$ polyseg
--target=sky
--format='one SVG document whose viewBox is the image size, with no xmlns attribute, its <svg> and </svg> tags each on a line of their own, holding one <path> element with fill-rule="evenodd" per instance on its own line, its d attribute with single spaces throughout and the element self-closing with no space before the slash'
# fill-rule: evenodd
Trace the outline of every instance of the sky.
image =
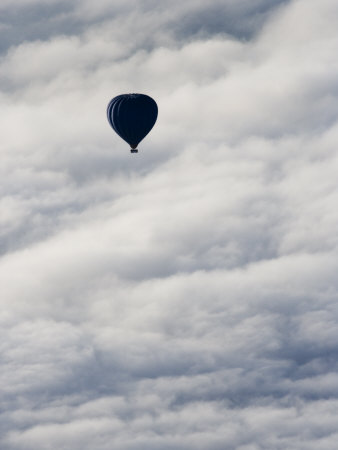
<svg viewBox="0 0 338 450">
<path fill-rule="evenodd" d="M 0 192 L 0 449 L 5 450 L 225 450 L 336 450 L 338 437 L 338 197 L 337 186 L 338 158 L 338 3 L 334 0 L 168 0 L 48 0 L 2 0 L 0 6 Z M 112 97 L 126 92 L 140 92 L 155 98 L 160 112 L 154 129 L 139 146 L 139 154 L 130 154 L 128 145 L 113 132 L 106 118 L 106 106 Z"/>
</svg>

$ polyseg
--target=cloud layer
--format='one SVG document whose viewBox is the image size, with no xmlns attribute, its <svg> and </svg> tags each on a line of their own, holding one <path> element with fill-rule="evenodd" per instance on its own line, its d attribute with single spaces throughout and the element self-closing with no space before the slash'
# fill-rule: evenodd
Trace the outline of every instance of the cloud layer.
<svg viewBox="0 0 338 450">
<path fill-rule="evenodd" d="M 126 2 L 90 1 L 52 2 L 43 7 L 39 0 L 2 2 L 3 22 L 0 27 L 2 41 L 0 66 L 2 139 L 0 144 L 1 162 L 0 270 L 1 300 L 0 448 L 6 450 L 38 450 L 68 448 L 73 450 L 208 449 L 336 449 L 337 436 L 337 268 L 337 211 L 338 66 L 336 62 L 338 7 L 333 0 L 252 1 L 170 2 Z M 140 154 L 130 156 L 127 145 L 112 132 L 104 116 L 109 98 L 124 92 L 142 92 L 154 96 L 160 108 L 157 126 L 140 146 Z"/>
</svg>

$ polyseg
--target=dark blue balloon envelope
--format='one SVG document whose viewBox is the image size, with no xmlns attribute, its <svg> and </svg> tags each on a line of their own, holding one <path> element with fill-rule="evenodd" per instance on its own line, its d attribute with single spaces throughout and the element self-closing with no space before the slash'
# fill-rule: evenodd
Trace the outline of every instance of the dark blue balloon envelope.
<svg viewBox="0 0 338 450">
<path fill-rule="evenodd" d="M 156 102 L 150 97 L 143 94 L 134 93 L 130 94 L 124 94 L 116 96 L 110 102 L 107 108 L 107 116 L 110 124 L 117 134 L 129 144 L 132 152 L 137 152 L 137 146 L 152 129 L 157 119 L 158 109 Z"/>
</svg>

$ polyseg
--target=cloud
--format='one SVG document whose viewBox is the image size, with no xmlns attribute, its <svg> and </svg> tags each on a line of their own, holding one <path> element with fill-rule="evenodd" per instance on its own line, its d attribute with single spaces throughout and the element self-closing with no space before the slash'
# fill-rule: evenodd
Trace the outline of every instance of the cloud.
<svg viewBox="0 0 338 450">
<path fill-rule="evenodd" d="M 54 1 L 47 4 L 40 0 L 24 0 L 12 2 L 5 0 L 0 7 L 3 15 L 3 22 L 6 26 L 6 32 L 1 33 L 2 41 L 1 50 L 5 51 L 10 46 L 17 45 L 23 41 L 41 39 L 46 40 L 61 34 L 71 36 L 80 34 L 90 27 L 107 23 L 112 27 L 117 35 L 120 45 L 124 45 L 126 37 L 130 42 L 132 36 L 135 43 L 144 48 L 148 46 L 155 47 L 171 44 L 178 40 L 182 42 L 190 38 L 194 38 L 198 35 L 212 35 L 220 33 L 225 33 L 246 39 L 250 37 L 257 32 L 275 8 L 287 2 L 283 0 L 268 1 L 264 0 L 245 1 L 240 3 L 230 0 L 225 3 L 219 0 L 213 0 L 206 5 L 203 1 L 190 0 L 183 3 L 176 0 L 169 5 L 164 2 L 160 3 L 153 0 L 144 0 L 140 2 L 133 0 L 128 2 L 99 0 L 94 4 L 88 0 Z"/>
<path fill-rule="evenodd" d="M 84 1 L 55 3 L 41 9 L 40 2 L 4 2 L 1 7 L 11 26 L 23 22 L 19 35 L 8 34 L 0 61 L 2 138 L 1 143 L 0 264 L 1 304 L 0 446 L 5 450 L 60 448 L 85 449 L 225 449 L 332 449 L 336 448 L 337 398 L 337 212 L 337 67 L 335 62 L 337 7 L 333 1 L 247 2 L 172 2 L 171 7 L 149 1 L 92 3 Z M 159 105 L 159 121 L 136 155 L 129 155 L 128 146 L 111 131 L 105 117 L 105 107 L 112 96 L 129 91 L 144 92 L 154 97 Z"/>
</svg>

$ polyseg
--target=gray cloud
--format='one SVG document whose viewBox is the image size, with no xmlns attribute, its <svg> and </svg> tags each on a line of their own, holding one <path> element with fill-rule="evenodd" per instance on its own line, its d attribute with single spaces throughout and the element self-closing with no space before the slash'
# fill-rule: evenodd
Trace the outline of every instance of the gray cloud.
<svg viewBox="0 0 338 450">
<path fill-rule="evenodd" d="M 250 39 L 260 28 L 275 8 L 288 2 L 284 0 L 276 0 L 272 1 L 260 0 L 241 2 L 241 4 L 232 0 L 225 2 L 214 0 L 206 6 L 204 2 L 192 0 L 183 3 L 176 0 L 169 5 L 164 2 L 159 3 L 152 0 L 139 2 L 135 1 L 123 2 L 118 1 L 110 2 L 103 0 L 93 3 L 86 0 L 58 1 L 53 1 L 46 4 L 40 0 L 34 0 L 26 2 L 3 2 L 1 7 L 2 15 L 2 27 L 0 27 L 1 47 L 2 53 L 11 46 L 27 41 L 48 40 L 59 35 L 75 36 L 96 25 L 109 24 L 116 32 L 119 45 L 125 46 L 123 39 L 133 41 L 136 48 L 155 48 L 161 45 L 182 43 L 189 39 L 195 39 L 199 36 L 204 38 L 211 35 L 220 34 L 228 34 L 243 39 Z"/>
<path fill-rule="evenodd" d="M 3 450 L 88 449 L 279 449 L 336 449 L 337 412 L 337 212 L 337 69 L 335 61 L 338 10 L 334 0 L 277 2 L 172 2 L 172 7 L 146 2 L 83 2 L 56 2 L 42 8 L 40 2 L 3 2 L 1 7 L 10 27 L 25 22 L 17 35 L 7 32 L 0 64 L 2 137 L 1 141 L 0 296 L 1 307 L 0 446 Z M 128 153 L 128 146 L 112 132 L 105 118 L 105 105 L 116 93 L 141 91 L 152 95 L 159 104 L 159 122 L 134 156 Z"/>
</svg>

